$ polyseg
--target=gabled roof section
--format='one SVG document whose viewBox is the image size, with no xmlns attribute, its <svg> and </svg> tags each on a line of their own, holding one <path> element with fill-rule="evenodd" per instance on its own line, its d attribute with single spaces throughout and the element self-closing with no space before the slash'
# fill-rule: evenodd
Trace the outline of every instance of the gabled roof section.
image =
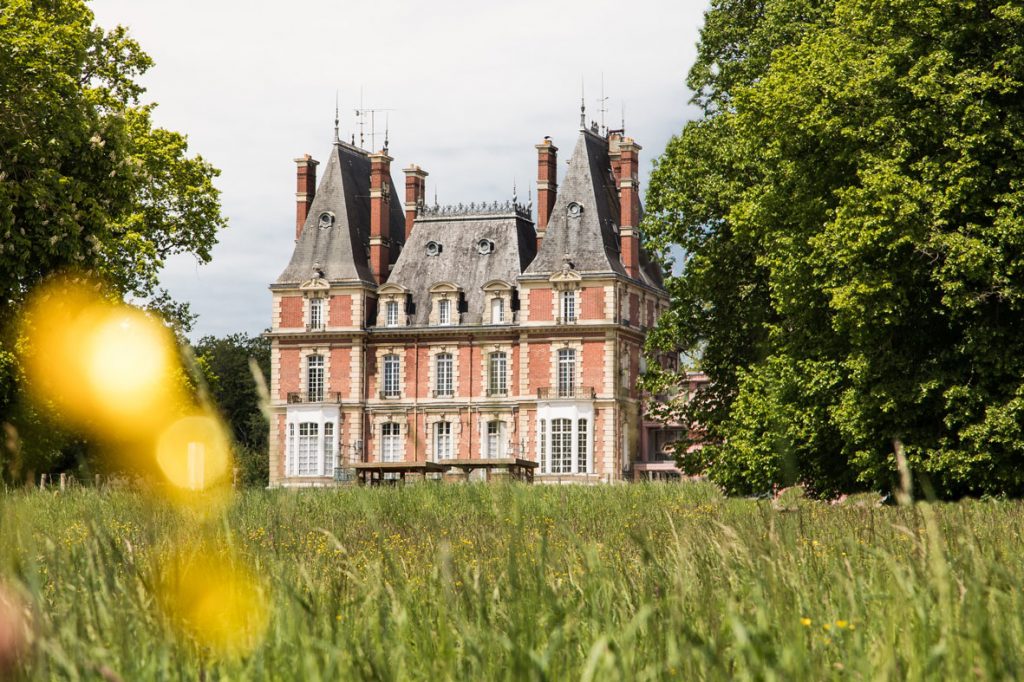
<svg viewBox="0 0 1024 682">
<path fill-rule="evenodd" d="M 295 246 L 290 262 L 277 280 L 276 284 L 298 284 L 316 276 L 315 271 L 322 273 L 320 277 L 331 282 L 358 281 L 375 284 L 368 260 L 370 217 L 370 162 L 367 152 L 343 142 L 334 142 L 300 236 Z M 391 262 L 395 263 L 404 241 L 404 218 L 393 179 L 389 177 L 391 200 L 390 204 Z M 320 227 L 320 216 L 325 213 L 333 215 L 333 224 L 329 227 Z"/>
<path fill-rule="evenodd" d="M 565 178 L 559 186 L 556 199 L 539 252 L 524 274 L 549 274 L 561 271 L 567 253 L 574 270 L 582 274 L 599 273 L 614 273 L 627 276 L 621 260 L 618 231 L 620 212 L 618 194 L 612 173 L 607 139 L 588 130 L 581 130 Z M 641 249 L 640 258 L 641 280 L 646 284 L 660 288 L 662 280 L 660 271 Z M 581 207 L 578 216 L 570 213 L 569 208 L 574 203 Z"/>
<path fill-rule="evenodd" d="M 412 292 L 413 309 L 411 325 L 428 325 L 432 301 L 431 291 L 460 289 L 466 302 L 461 321 L 466 324 L 480 323 L 484 317 L 485 286 L 495 281 L 514 282 L 533 257 L 535 248 L 535 230 L 525 211 L 514 208 L 508 211 L 483 211 L 435 210 L 417 218 L 404 250 L 394 268 L 387 283 L 401 284 Z M 442 247 L 435 255 L 427 255 L 428 242 L 435 242 Z"/>
</svg>

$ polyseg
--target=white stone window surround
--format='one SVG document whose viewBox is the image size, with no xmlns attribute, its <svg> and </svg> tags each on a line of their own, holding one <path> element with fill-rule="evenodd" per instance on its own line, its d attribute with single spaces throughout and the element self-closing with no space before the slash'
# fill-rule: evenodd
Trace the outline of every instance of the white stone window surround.
<svg viewBox="0 0 1024 682">
<path fill-rule="evenodd" d="M 437 356 L 446 353 L 452 356 L 451 397 L 458 395 L 459 377 L 459 354 L 460 350 L 457 345 L 441 345 L 431 347 L 429 352 L 430 356 L 428 371 L 428 380 L 432 398 L 448 399 L 448 397 L 438 394 L 437 371 Z"/>
<path fill-rule="evenodd" d="M 376 323 L 378 327 L 387 328 L 404 327 L 408 325 L 408 316 L 406 312 L 406 305 L 408 298 L 408 290 L 396 284 L 384 284 L 377 291 L 378 299 Z M 396 318 L 388 319 L 389 309 L 395 311 Z"/>
<path fill-rule="evenodd" d="M 331 355 L 329 347 L 314 347 L 310 348 L 305 348 L 300 351 L 300 395 L 310 397 L 309 375 L 308 368 L 308 357 L 314 355 L 319 355 L 323 357 L 323 384 L 322 386 L 323 400 L 329 395 L 330 389 Z"/>
<path fill-rule="evenodd" d="M 401 399 L 405 397 L 406 371 L 405 352 L 403 347 L 396 346 L 394 347 L 384 347 L 376 349 L 376 374 L 377 396 L 383 396 L 385 388 L 385 375 L 384 358 L 388 355 L 395 355 L 399 357 L 398 388 L 398 395 L 387 398 L 390 400 Z"/>
<path fill-rule="evenodd" d="M 339 450 L 340 424 L 340 407 L 336 405 L 288 405 L 286 409 L 285 435 L 285 476 L 292 478 L 306 478 L 332 476 Z M 298 474 L 298 449 L 300 424 L 312 423 L 317 425 L 317 434 L 313 449 L 316 459 L 315 473 Z M 330 424 L 330 433 L 328 437 L 326 424 Z"/>
<path fill-rule="evenodd" d="M 372 427 L 376 442 L 374 456 L 375 461 L 384 461 L 385 449 L 384 436 L 384 423 L 397 424 L 398 434 L 396 446 L 397 450 L 387 453 L 398 459 L 391 459 L 386 461 L 405 461 L 408 438 L 408 424 L 406 414 L 400 413 L 374 415 Z"/>
<path fill-rule="evenodd" d="M 328 299 L 320 292 L 314 292 L 312 293 L 307 293 L 304 298 L 304 317 L 308 330 L 315 331 L 326 329 L 329 306 L 327 303 Z"/>
<path fill-rule="evenodd" d="M 512 308 L 512 302 L 513 288 L 511 284 L 503 280 L 492 280 L 483 285 L 482 289 L 484 293 L 484 308 L 481 312 L 483 324 L 498 325 L 504 325 L 513 324 L 514 320 Z M 495 310 L 495 305 L 500 305 L 502 314 L 501 319 L 496 319 Z"/>
<path fill-rule="evenodd" d="M 439 282 L 430 287 L 429 292 L 431 305 L 427 323 L 432 326 L 448 326 L 460 324 L 461 319 L 460 306 L 462 295 L 462 289 L 448 282 Z M 442 319 L 441 311 L 442 301 L 447 301 L 448 316 L 447 320 Z"/>
<path fill-rule="evenodd" d="M 471 455 L 485 459 L 503 458 L 512 456 L 515 451 L 516 423 L 515 414 L 511 412 L 492 412 L 485 410 L 479 413 L 478 426 L 478 443 L 476 447 L 479 452 Z M 498 453 L 491 453 L 488 445 L 489 441 L 489 425 L 495 422 L 501 423 L 501 429 L 498 439 Z"/>
<path fill-rule="evenodd" d="M 484 379 L 484 397 L 496 397 L 500 398 L 511 396 L 515 385 L 513 381 L 513 355 L 511 343 L 503 343 L 499 344 L 487 344 L 482 347 L 481 369 L 481 375 Z M 504 393 L 492 393 L 491 364 L 491 356 L 497 352 L 503 352 L 505 356 L 505 368 Z"/>
<path fill-rule="evenodd" d="M 559 376 L 559 350 L 564 349 L 570 349 L 575 350 L 576 361 L 574 383 L 575 389 L 579 391 L 582 385 L 583 344 L 581 339 L 572 339 L 556 342 L 551 344 L 550 366 L 550 381 L 549 385 L 556 396 L 557 395 L 559 384 L 558 380 Z M 602 387 L 593 387 L 598 391 Z"/>
<path fill-rule="evenodd" d="M 536 447 L 538 453 L 544 453 L 538 468 L 539 474 L 552 474 L 552 419 L 569 419 L 571 431 L 569 442 L 571 449 L 570 454 L 570 472 L 559 472 L 564 475 L 594 472 L 594 439 L 595 413 L 593 403 L 589 401 L 561 402 L 542 402 L 538 404 L 536 432 Z M 581 443 L 586 445 L 587 450 L 585 459 L 586 471 L 581 473 L 579 465 L 579 449 Z M 580 419 L 586 419 L 586 434 L 579 433 Z"/>
<path fill-rule="evenodd" d="M 459 436 L 461 432 L 461 418 L 458 412 L 454 411 L 450 413 L 445 412 L 439 413 L 427 413 L 425 421 L 426 433 L 426 460 L 431 461 L 438 461 L 442 459 L 457 458 L 459 450 Z M 450 456 L 444 457 L 437 452 L 436 425 L 446 421 L 450 426 L 449 438 L 450 442 Z"/>
</svg>

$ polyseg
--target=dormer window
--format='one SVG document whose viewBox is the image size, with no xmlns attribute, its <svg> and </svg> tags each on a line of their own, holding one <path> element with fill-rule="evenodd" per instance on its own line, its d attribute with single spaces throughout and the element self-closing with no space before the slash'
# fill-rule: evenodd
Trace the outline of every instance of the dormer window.
<svg viewBox="0 0 1024 682">
<path fill-rule="evenodd" d="M 334 215 L 328 212 L 324 212 L 319 215 L 318 222 L 318 227 L 321 229 L 327 229 L 333 226 L 334 222 Z"/>
<path fill-rule="evenodd" d="M 487 255 L 493 252 L 494 248 L 494 242 L 488 239 L 480 239 L 477 244 L 478 253 L 481 255 Z"/>
<path fill-rule="evenodd" d="M 451 325 L 451 300 L 445 298 L 438 301 L 438 325 Z"/>
<path fill-rule="evenodd" d="M 505 321 L 505 302 L 503 298 L 496 297 L 491 299 L 491 324 L 503 324 Z"/>
<path fill-rule="evenodd" d="M 576 202 L 572 202 L 568 204 L 567 210 L 569 217 L 579 217 L 581 214 L 583 209 L 582 205 Z"/>
<path fill-rule="evenodd" d="M 426 245 L 426 252 L 427 256 L 438 256 L 442 251 L 442 245 L 435 241 L 429 241 Z"/>
<path fill-rule="evenodd" d="M 385 305 L 385 325 L 388 327 L 397 327 L 399 320 L 399 309 L 398 302 L 394 301 L 388 301 Z"/>
</svg>

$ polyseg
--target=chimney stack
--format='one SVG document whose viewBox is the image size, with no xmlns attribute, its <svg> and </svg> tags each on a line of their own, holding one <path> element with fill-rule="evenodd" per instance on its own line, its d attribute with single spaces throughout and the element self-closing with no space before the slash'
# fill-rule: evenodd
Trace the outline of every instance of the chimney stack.
<svg viewBox="0 0 1024 682">
<path fill-rule="evenodd" d="M 391 157 L 384 151 L 368 155 L 371 162 L 370 185 L 370 236 L 369 241 L 371 270 L 378 285 L 384 284 L 389 274 L 390 260 L 389 256 L 390 244 L 390 189 L 389 182 Z"/>
<path fill-rule="evenodd" d="M 405 229 L 406 239 L 411 234 L 414 222 L 420 207 L 425 203 L 425 179 L 429 174 L 416 165 L 411 165 L 403 170 L 406 176 L 405 185 Z"/>
<path fill-rule="evenodd" d="M 316 186 L 316 167 L 319 162 L 313 159 L 308 153 L 302 157 L 294 159 L 297 167 L 296 212 L 296 229 L 295 236 L 296 242 L 300 238 L 305 221 L 315 196 Z"/>
<path fill-rule="evenodd" d="M 537 230 L 537 247 L 539 251 L 555 202 L 557 193 L 557 148 L 546 136 L 543 142 L 535 146 L 538 152 L 537 203 L 538 207 Z"/>
<path fill-rule="evenodd" d="M 623 137 L 618 142 L 619 159 L 618 164 L 619 172 L 617 176 L 620 202 L 620 251 L 622 262 L 628 276 L 635 279 L 639 279 L 639 241 L 637 232 L 640 214 L 638 179 L 638 152 L 643 148 L 628 137 Z"/>
</svg>

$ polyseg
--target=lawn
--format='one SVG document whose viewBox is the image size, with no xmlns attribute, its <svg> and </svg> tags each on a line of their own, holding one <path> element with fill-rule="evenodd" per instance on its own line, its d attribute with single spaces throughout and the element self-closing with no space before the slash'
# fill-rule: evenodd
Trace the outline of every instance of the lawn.
<svg viewBox="0 0 1024 682">
<path fill-rule="evenodd" d="M 1024 666 L 1024 564 L 1020 542 L 1024 510 L 1019 502 L 975 501 L 907 507 L 838 505 L 801 501 L 781 510 L 766 501 L 726 499 L 704 484 L 571 487 L 418 484 L 403 488 L 249 492 L 238 495 L 224 511 L 204 518 L 139 493 L 78 490 L 67 493 L 0 492 L 0 578 L 29 604 L 35 643 L 20 669 L 31 679 L 275 679 L 465 679 L 954 679 L 1020 678 Z M 246 623 L 237 625 L 257 634 L 232 651 L 218 645 L 218 637 L 175 614 L 166 587 L 182 565 L 202 566 L 199 590 L 239 593 L 238 586 L 196 557 L 240 571 Z"/>
</svg>

